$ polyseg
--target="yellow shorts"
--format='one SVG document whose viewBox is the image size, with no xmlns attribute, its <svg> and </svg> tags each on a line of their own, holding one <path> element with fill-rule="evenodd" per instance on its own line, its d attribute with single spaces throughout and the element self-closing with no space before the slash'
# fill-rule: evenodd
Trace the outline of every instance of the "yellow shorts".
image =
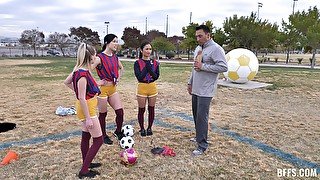
<svg viewBox="0 0 320 180">
<path fill-rule="evenodd" d="M 93 98 L 87 100 L 87 104 L 89 111 L 90 117 L 93 118 L 97 116 L 96 114 L 97 104 L 98 104 L 97 97 L 93 97 Z M 81 121 L 85 120 L 85 116 L 81 106 L 80 105 L 80 101 L 78 100 L 77 99 L 75 107 L 76 105 L 77 116 Z"/>
<path fill-rule="evenodd" d="M 112 96 L 113 95 L 117 92 L 116 86 L 114 85 L 109 85 L 105 86 L 100 86 L 101 95 L 100 93 L 99 97 L 103 98 Z"/>
<path fill-rule="evenodd" d="M 137 96 L 146 97 L 152 97 L 157 95 L 158 94 L 157 89 L 156 83 L 155 82 L 149 83 L 140 83 L 139 81 L 137 88 Z"/>
</svg>

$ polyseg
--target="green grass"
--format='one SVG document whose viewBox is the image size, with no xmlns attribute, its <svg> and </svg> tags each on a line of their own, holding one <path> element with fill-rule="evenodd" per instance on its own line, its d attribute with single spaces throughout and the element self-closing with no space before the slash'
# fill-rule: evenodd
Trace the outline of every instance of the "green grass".
<svg viewBox="0 0 320 180">
<path fill-rule="evenodd" d="M 267 89 L 274 90 L 281 88 L 286 88 L 290 87 L 303 86 L 316 88 L 320 88 L 320 83 L 312 83 L 320 80 L 320 70 L 316 69 L 290 68 L 266 67 L 260 67 L 259 71 L 257 75 L 254 80 L 274 84 Z M 40 59 L 48 60 L 52 63 L 40 64 L 36 64 L 16 65 L 19 67 L 30 68 L 34 68 L 42 73 L 31 74 L 20 78 L 24 80 L 37 81 L 49 81 L 64 80 L 66 77 L 72 70 L 75 64 L 75 58 L 51 58 L 49 57 Z M 159 82 L 178 83 L 186 83 L 190 75 L 192 67 L 188 64 L 160 63 L 160 75 Z M 121 79 L 122 82 L 128 83 L 136 80 L 134 73 L 133 66 L 134 62 L 121 61 L 125 69 L 124 73 Z M 97 78 L 96 72 L 93 72 L 94 76 Z M 32 58 L 28 60 L 28 61 L 32 61 Z"/>
<path fill-rule="evenodd" d="M 319 82 L 318 84 L 316 84 L 312 83 L 320 79 L 320 70 L 316 69 L 295 68 L 291 68 L 269 67 L 261 67 L 255 79 L 255 80 L 262 81 L 273 84 L 274 85 L 267 88 L 270 90 L 274 90 L 279 88 L 283 88 L 301 86 L 305 86 L 309 88 L 313 87 L 317 87 L 320 88 Z"/>
</svg>

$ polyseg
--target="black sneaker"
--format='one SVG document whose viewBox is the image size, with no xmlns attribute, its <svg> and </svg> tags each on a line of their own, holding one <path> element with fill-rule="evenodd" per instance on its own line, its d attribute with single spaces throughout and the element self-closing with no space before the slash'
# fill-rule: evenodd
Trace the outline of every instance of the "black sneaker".
<svg viewBox="0 0 320 180">
<path fill-rule="evenodd" d="M 146 132 L 145 129 L 142 129 L 139 131 L 141 136 L 146 136 Z"/>
<path fill-rule="evenodd" d="M 148 136 L 154 135 L 153 134 L 153 133 L 150 127 L 150 129 L 149 129 L 148 127 L 146 134 Z"/>
<path fill-rule="evenodd" d="M 124 136 L 125 135 L 121 132 L 114 131 L 113 135 L 119 140 L 121 140 Z"/>
<path fill-rule="evenodd" d="M 113 143 L 113 142 L 107 134 L 105 138 L 104 136 L 104 143 L 110 145 L 114 144 Z"/>
<path fill-rule="evenodd" d="M 90 169 L 93 168 L 97 168 L 101 166 L 103 164 L 99 163 L 90 163 L 89 167 Z"/>
<path fill-rule="evenodd" d="M 89 170 L 89 172 L 84 174 L 83 174 L 79 172 L 78 177 L 81 179 L 86 178 L 84 177 L 92 178 L 96 176 L 96 175 L 100 175 L 100 173 L 96 171 L 92 170 Z"/>
</svg>

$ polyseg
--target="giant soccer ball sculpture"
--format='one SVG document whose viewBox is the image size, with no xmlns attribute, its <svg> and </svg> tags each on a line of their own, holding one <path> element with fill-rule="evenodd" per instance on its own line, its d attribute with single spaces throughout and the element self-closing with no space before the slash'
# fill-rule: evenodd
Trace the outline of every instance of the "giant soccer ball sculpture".
<svg viewBox="0 0 320 180">
<path fill-rule="evenodd" d="M 257 58 L 253 52 L 249 50 L 241 48 L 238 48 L 231 51 L 226 54 L 226 58 L 228 66 L 228 71 L 223 73 L 224 77 L 228 79 L 230 81 L 234 83 L 245 83 L 253 79 L 257 73 L 259 68 L 259 64 Z"/>
</svg>

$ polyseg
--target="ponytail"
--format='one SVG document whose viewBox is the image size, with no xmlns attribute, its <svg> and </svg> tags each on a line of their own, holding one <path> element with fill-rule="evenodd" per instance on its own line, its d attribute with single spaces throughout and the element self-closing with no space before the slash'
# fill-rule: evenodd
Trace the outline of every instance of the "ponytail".
<svg viewBox="0 0 320 180">
<path fill-rule="evenodd" d="M 108 44 L 115 38 L 116 38 L 118 37 L 114 34 L 107 34 L 104 38 L 104 44 L 102 48 L 102 51 L 101 52 L 105 50 L 107 46 L 107 44 Z"/>
<path fill-rule="evenodd" d="M 76 64 L 74 68 L 74 71 L 79 68 L 84 67 L 89 69 L 90 66 L 91 56 L 95 55 L 96 52 L 93 46 L 89 45 L 85 43 L 81 43 L 78 48 L 77 55 L 77 60 Z"/>
</svg>

